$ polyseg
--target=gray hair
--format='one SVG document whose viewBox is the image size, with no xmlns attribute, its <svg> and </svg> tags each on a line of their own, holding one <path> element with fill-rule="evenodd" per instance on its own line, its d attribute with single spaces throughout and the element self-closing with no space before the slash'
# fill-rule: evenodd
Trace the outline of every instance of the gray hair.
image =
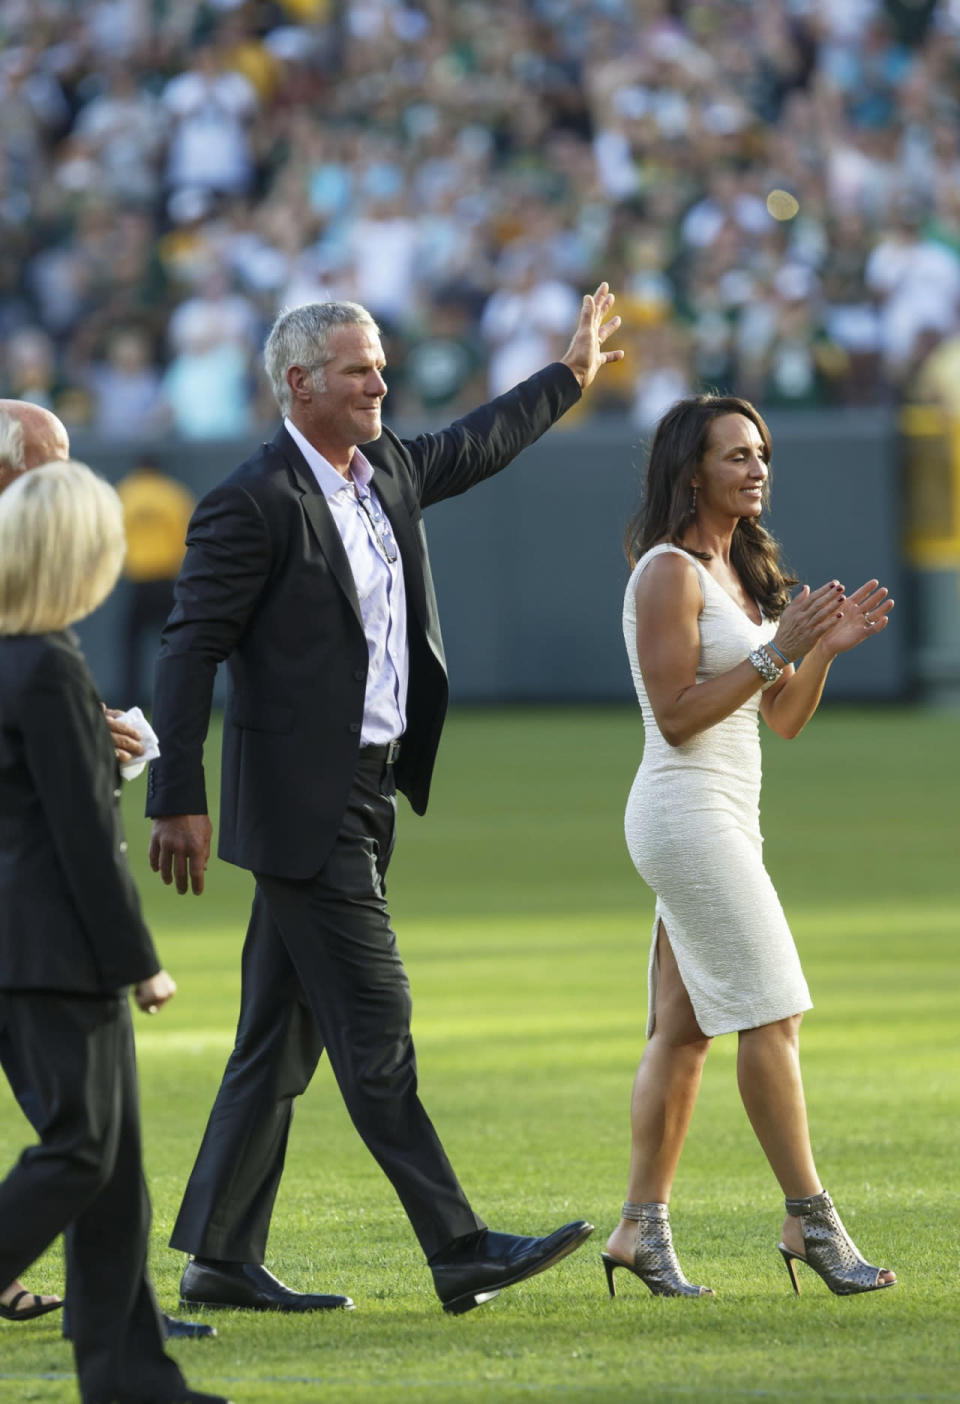
<svg viewBox="0 0 960 1404">
<path fill-rule="evenodd" d="M 285 375 L 288 369 L 295 365 L 312 372 L 314 389 L 323 389 L 323 367 L 331 358 L 327 346 L 330 331 L 335 327 L 347 325 L 367 325 L 379 334 L 379 327 L 369 312 L 360 304 L 348 301 L 329 301 L 321 303 L 311 303 L 281 311 L 267 338 L 264 353 L 265 370 L 282 414 L 289 414 L 293 398 Z"/>
<path fill-rule="evenodd" d="M 25 451 L 23 426 L 17 418 L 4 411 L 0 411 L 0 469 L 7 469 L 13 472 L 21 472 L 25 466 Z"/>
</svg>

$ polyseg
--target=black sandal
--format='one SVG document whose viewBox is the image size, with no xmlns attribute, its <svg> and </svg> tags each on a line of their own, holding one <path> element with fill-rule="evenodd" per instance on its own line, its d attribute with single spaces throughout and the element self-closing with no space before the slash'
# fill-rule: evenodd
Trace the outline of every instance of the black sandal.
<svg viewBox="0 0 960 1404">
<path fill-rule="evenodd" d="M 0 1302 L 0 1318 L 12 1321 L 33 1319 L 63 1306 L 63 1301 L 59 1299 L 49 1302 L 44 1302 L 41 1296 L 24 1289 L 19 1292 L 6 1304 Z M 18 1304 L 26 1297 L 32 1297 L 34 1305 L 18 1309 Z"/>
</svg>

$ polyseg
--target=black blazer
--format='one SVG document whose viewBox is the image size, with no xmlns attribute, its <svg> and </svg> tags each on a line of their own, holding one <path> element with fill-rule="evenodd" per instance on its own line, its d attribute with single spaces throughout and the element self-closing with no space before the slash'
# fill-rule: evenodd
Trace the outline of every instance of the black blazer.
<svg viewBox="0 0 960 1404">
<path fill-rule="evenodd" d="M 91 676 L 72 636 L 66 633 L 0 637 L 0 989 L 36 989 L 105 994 L 154 975 L 160 967 L 128 867 L 119 814 L 120 780 L 112 741 Z"/>
<path fill-rule="evenodd" d="M 207 812 L 202 758 L 216 665 L 227 659 L 228 685 L 223 744 L 219 856 L 240 866 L 287 878 L 310 878 L 324 862 L 339 829 L 354 774 L 362 724 L 368 656 L 350 565 L 326 501 L 293 438 L 283 429 L 199 503 L 189 527 L 187 553 L 175 590 L 175 606 L 163 634 L 157 666 L 153 721 L 161 751 L 148 780 L 147 815 L 154 817 Z M 395 778 L 417 812 L 424 812 L 448 697 L 444 655 L 420 509 L 460 493 L 502 469 L 581 396 L 577 380 L 558 362 L 442 431 L 403 442 L 388 430 L 362 450 L 374 468 L 374 486 L 392 526 L 403 564 L 407 598 L 410 672 L 406 730 Z"/>
</svg>

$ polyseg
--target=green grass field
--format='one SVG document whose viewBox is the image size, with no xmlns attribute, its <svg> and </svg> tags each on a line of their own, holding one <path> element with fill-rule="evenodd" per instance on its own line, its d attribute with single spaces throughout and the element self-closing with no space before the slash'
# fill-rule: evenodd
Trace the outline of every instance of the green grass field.
<svg viewBox="0 0 960 1404">
<path fill-rule="evenodd" d="M 960 717 L 900 710 L 826 710 L 793 745 L 766 735 L 763 817 L 767 861 L 793 926 L 816 1006 L 804 1026 L 804 1059 L 810 1117 L 820 1169 L 860 1247 L 900 1275 L 894 1290 L 841 1300 L 801 1267 L 803 1297 L 794 1298 L 776 1248 L 783 1203 L 747 1125 L 734 1085 L 735 1038 L 716 1040 L 673 1199 L 674 1234 L 688 1275 L 717 1288 L 715 1300 L 658 1299 L 621 1273 L 618 1299 L 609 1301 L 598 1256 L 624 1196 L 629 1088 L 642 1045 L 651 897 L 632 871 L 622 840 L 622 809 L 642 743 L 638 713 L 623 709 L 456 713 L 448 723 L 429 817 L 416 821 L 404 804 L 389 896 L 413 988 L 423 1097 L 476 1208 L 497 1228 L 538 1234 L 581 1215 L 597 1225 L 597 1234 L 576 1256 L 459 1320 L 444 1316 L 394 1195 L 352 1130 L 325 1065 L 298 1109 L 267 1262 L 291 1286 L 350 1292 L 356 1312 L 302 1319 L 214 1313 L 219 1339 L 175 1348 L 192 1384 L 253 1404 L 566 1400 L 959 1400 L 957 988 L 960 897 L 957 788 Z M 248 875 L 214 863 L 203 899 L 178 898 L 146 870 L 142 780 L 127 787 L 131 851 L 162 957 L 181 985 L 176 1001 L 155 1021 L 138 1018 L 147 1166 L 155 1208 L 152 1269 L 162 1304 L 175 1311 L 181 1260 L 165 1243 L 232 1038 L 239 990 L 238 960 L 250 891 Z M 0 1401 L 74 1401 L 71 1359 L 54 1314 L 30 1325 L 0 1325 Z M 29 1135 L 5 1087 L 0 1092 L 4 1163 Z M 58 1247 L 29 1274 L 30 1286 L 54 1290 L 63 1280 Z"/>
</svg>

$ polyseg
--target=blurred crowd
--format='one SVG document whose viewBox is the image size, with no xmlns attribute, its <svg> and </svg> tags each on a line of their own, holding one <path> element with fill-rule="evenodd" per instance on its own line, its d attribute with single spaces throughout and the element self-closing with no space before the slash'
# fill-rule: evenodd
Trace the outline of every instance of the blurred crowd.
<svg viewBox="0 0 960 1404">
<path fill-rule="evenodd" d="M 397 0 L 2 0 L 0 10 L 0 395 L 30 398 L 111 439 L 172 433 L 194 439 L 241 436 L 275 417 L 258 362 L 266 330 L 281 307 L 332 296 L 361 300 L 385 328 L 391 415 L 445 418 L 512 384 L 562 351 L 584 291 L 606 276 L 617 291 L 628 353 L 593 405 L 630 414 L 643 431 L 674 398 L 702 385 L 739 392 L 769 407 L 868 404 L 915 396 L 960 403 L 960 171 L 960 0 Z"/>
</svg>

